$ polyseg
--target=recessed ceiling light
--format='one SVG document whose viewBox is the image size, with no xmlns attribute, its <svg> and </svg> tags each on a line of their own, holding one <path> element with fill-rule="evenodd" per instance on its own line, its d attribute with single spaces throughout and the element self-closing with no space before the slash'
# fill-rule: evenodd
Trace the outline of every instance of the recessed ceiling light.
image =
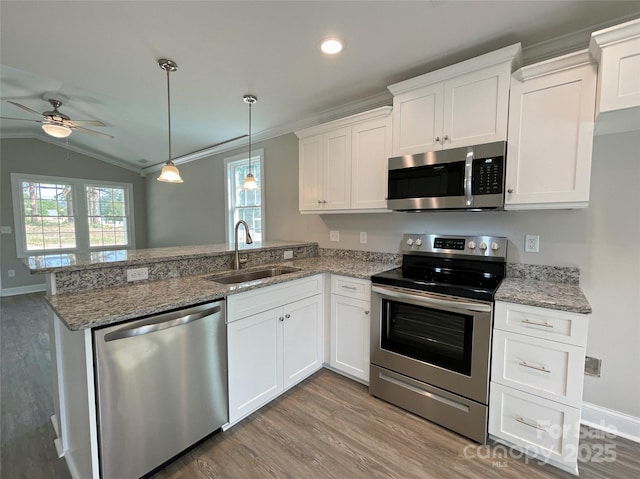
<svg viewBox="0 0 640 479">
<path fill-rule="evenodd" d="M 343 45 L 341 41 L 334 38 L 324 40 L 321 45 L 321 50 L 327 54 L 336 54 L 343 50 Z"/>
</svg>

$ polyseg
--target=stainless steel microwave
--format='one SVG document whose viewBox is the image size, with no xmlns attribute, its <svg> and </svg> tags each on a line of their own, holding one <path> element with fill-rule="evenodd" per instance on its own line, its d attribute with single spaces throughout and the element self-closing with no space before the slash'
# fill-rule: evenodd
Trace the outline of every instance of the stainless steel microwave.
<svg viewBox="0 0 640 479">
<path fill-rule="evenodd" d="M 502 209 L 504 205 L 506 142 L 495 142 L 486 144 L 390 158 L 388 162 L 388 176 L 387 205 L 389 209 L 399 211 L 462 210 Z"/>
</svg>

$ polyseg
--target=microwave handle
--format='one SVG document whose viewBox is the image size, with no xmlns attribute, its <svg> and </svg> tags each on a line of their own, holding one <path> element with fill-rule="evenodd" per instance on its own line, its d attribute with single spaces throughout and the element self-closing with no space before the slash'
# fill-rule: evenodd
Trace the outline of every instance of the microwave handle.
<svg viewBox="0 0 640 479">
<path fill-rule="evenodd" d="M 464 184 L 465 202 L 465 206 L 472 206 L 473 201 L 472 190 L 473 163 L 474 155 L 474 150 L 470 149 L 466 155 L 465 166 Z"/>
</svg>

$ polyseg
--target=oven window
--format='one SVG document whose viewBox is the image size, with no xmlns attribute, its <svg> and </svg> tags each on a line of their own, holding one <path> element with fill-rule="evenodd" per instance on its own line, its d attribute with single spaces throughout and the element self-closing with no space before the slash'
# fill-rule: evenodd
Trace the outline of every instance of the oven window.
<svg viewBox="0 0 640 479">
<path fill-rule="evenodd" d="M 457 372 L 469 376 L 471 372 L 471 356 L 473 328 L 473 316 L 466 315 L 383 299 L 382 312 L 381 348 L 387 350 Z"/>
<path fill-rule="evenodd" d="M 390 170 L 388 174 L 388 199 L 395 199 L 458 196 L 464 196 L 464 175 L 465 161 L 460 161 L 437 165 L 433 165 Z"/>
</svg>

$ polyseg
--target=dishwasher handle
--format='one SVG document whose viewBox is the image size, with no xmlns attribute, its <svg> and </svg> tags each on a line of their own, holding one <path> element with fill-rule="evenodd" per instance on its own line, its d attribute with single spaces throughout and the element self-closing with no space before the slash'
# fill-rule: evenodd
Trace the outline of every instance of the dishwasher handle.
<svg viewBox="0 0 640 479">
<path fill-rule="evenodd" d="M 189 323 L 222 311 L 220 304 L 206 309 L 201 309 L 201 307 L 178 311 L 157 316 L 145 321 L 142 325 L 138 324 L 121 328 L 104 335 L 104 341 L 108 342 L 138 336 L 140 336 L 167 329 L 178 326 L 184 325 Z"/>
</svg>

